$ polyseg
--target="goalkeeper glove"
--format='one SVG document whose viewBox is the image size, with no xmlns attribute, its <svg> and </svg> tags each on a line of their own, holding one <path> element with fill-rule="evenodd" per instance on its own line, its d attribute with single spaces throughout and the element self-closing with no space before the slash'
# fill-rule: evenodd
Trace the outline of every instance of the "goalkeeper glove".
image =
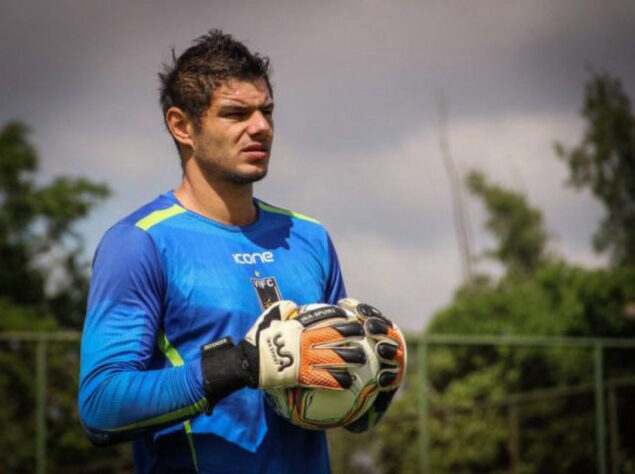
<svg viewBox="0 0 635 474">
<path fill-rule="evenodd" d="M 375 352 L 381 364 L 377 377 L 377 382 L 380 388 L 380 392 L 373 404 L 365 414 L 350 424 L 344 427 L 351 432 L 363 432 L 375 425 L 381 420 L 388 408 L 404 377 L 407 363 L 407 350 L 404 336 L 396 324 L 384 316 L 377 308 L 360 302 L 352 298 L 347 298 L 337 302 L 339 306 L 354 314 L 364 326 L 366 336 L 375 342 Z"/>
<path fill-rule="evenodd" d="M 217 402 L 234 391 L 247 386 L 254 388 L 281 388 L 295 386 L 314 387 L 343 390 L 352 386 L 352 377 L 345 368 L 360 366 L 367 362 L 364 350 L 360 347 L 350 343 L 364 338 L 364 331 L 360 322 L 350 319 L 342 309 L 336 306 L 322 306 L 300 314 L 295 303 L 286 300 L 275 303 L 262 313 L 248 332 L 244 340 L 235 346 L 229 336 L 201 347 L 205 394 L 208 400 L 208 414 Z"/>
</svg>

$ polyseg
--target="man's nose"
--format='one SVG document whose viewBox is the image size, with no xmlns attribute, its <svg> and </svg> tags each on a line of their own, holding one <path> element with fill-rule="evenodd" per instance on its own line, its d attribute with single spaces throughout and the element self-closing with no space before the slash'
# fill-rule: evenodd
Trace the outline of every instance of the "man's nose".
<svg viewBox="0 0 635 474">
<path fill-rule="evenodd" d="M 267 117 L 260 111 L 255 111 L 252 116 L 250 120 L 249 126 L 247 131 L 251 135 L 271 135 L 273 130 L 271 119 Z"/>
</svg>

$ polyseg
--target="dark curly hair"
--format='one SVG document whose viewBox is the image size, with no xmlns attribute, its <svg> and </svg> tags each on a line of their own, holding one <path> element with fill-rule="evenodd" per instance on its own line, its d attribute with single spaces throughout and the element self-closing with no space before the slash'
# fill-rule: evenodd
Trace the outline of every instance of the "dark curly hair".
<svg viewBox="0 0 635 474">
<path fill-rule="evenodd" d="M 214 29 L 196 39 L 190 47 L 177 57 L 173 47 L 171 64 L 163 64 L 163 70 L 159 73 L 160 85 L 160 101 L 164 118 L 168 109 L 174 106 L 182 109 L 193 122 L 195 127 L 199 127 L 202 115 L 211 103 L 214 90 L 223 82 L 232 79 L 247 80 L 251 81 L 263 79 L 266 83 L 272 96 L 273 93 L 269 78 L 270 68 L 269 58 L 249 51 L 244 44 L 218 29 Z"/>
</svg>

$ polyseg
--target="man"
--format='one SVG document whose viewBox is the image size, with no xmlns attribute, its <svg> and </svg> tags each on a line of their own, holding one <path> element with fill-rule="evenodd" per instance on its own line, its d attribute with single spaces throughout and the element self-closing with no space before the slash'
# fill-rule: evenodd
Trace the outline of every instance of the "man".
<svg viewBox="0 0 635 474">
<path fill-rule="evenodd" d="M 276 415 L 263 400 L 261 388 L 303 385 L 345 390 L 352 382 L 347 368 L 363 363 L 365 355 L 351 343 L 363 336 L 383 339 L 376 349 L 385 364 L 377 379 L 385 391 L 371 411 L 373 419 L 381 417 L 402 377 L 405 363 L 405 344 L 390 322 L 373 308 L 345 298 L 345 291 L 335 250 L 324 228 L 314 219 L 264 203 L 253 198 L 253 183 L 266 176 L 273 139 L 273 96 L 268 73 L 268 59 L 248 51 L 246 47 L 221 31 L 212 31 L 199 39 L 160 74 L 162 107 L 166 126 L 179 151 L 183 173 L 181 185 L 142 207 L 108 230 L 97 249 L 82 342 L 79 401 L 81 420 L 92 442 L 102 445 L 132 439 L 137 472 L 329 472 L 328 457 L 324 432 L 299 429 Z M 297 323 L 296 305 L 321 302 L 337 304 L 356 313 L 361 323 L 343 323 L 337 306 L 329 315 L 331 350 L 298 349 L 301 338 L 313 328 Z M 350 428 L 354 430 L 366 429 L 372 422 L 368 416 Z M 273 346 L 270 335 L 275 329 L 277 337 Z"/>
</svg>

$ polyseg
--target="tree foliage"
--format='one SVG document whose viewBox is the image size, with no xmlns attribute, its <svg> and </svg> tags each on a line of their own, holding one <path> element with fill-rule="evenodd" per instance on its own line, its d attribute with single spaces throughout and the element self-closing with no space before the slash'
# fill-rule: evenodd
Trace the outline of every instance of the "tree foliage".
<svg viewBox="0 0 635 474">
<path fill-rule="evenodd" d="M 96 204 L 108 195 L 108 186 L 82 178 L 58 177 L 45 186 L 38 183 L 38 155 L 28 136 L 28 128 L 20 122 L 10 122 L 0 129 L 0 299 L 0 331 L 46 332 L 79 327 L 83 318 L 87 288 L 87 265 L 82 254 L 82 240 L 73 225 L 88 214 Z M 21 341 L 0 341 L 0 425 L 4 428 L 0 433 L 0 472 L 33 472 L 35 464 L 35 344 Z M 79 362 L 77 344 L 51 344 L 47 349 L 48 380 L 46 402 L 48 472 L 79 472 L 78 463 L 90 461 L 109 460 L 113 457 L 113 450 L 96 453 L 82 432 L 78 419 L 76 401 Z"/>
<path fill-rule="evenodd" d="M 593 238 L 593 245 L 597 251 L 610 251 L 611 260 L 614 265 L 635 265 L 635 121 L 630 100 L 623 88 L 620 80 L 606 73 L 592 75 L 586 84 L 582 115 L 586 123 L 584 134 L 579 144 L 571 148 L 556 143 L 556 153 L 567 163 L 570 173 L 570 183 L 577 188 L 588 188 L 603 205 L 606 211 L 606 215 Z"/>
<path fill-rule="evenodd" d="M 572 184 L 590 189 L 608 211 L 594 242 L 598 250 L 610 250 L 615 267 L 592 270 L 578 268 L 546 252 L 547 233 L 539 210 L 531 208 L 522 194 L 491 183 L 479 172 L 471 172 L 466 183 L 470 191 L 483 202 L 487 213 L 485 226 L 497 243 L 489 254 L 503 263 L 505 272 L 498 280 L 480 274 L 479 284 L 469 291 L 458 289 L 452 302 L 435 315 L 426 333 L 441 334 L 635 338 L 635 162 L 633 152 L 633 121 L 629 101 L 617 80 L 607 75 L 595 75 L 588 81 L 584 103 L 586 130 L 582 143 L 570 151 L 561 146 L 557 150 L 570 167 Z M 431 471 L 437 473 L 490 473 L 515 472 L 526 474 L 550 472 L 583 474 L 596 472 L 595 405 L 593 390 L 594 359 L 591 348 L 490 346 L 486 345 L 442 346 L 429 346 L 427 392 L 430 411 Z M 383 422 L 361 442 L 347 439 L 347 433 L 332 434 L 336 454 L 350 446 L 353 454 L 346 463 L 334 464 L 336 474 L 357 469 L 352 460 L 364 453 L 375 461 L 360 472 L 413 473 L 418 469 L 416 373 L 409 371 L 408 388 L 393 405 Z M 614 413 L 608 441 L 615 448 L 608 454 L 611 472 L 635 473 L 635 437 L 631 428 L 635 423 L 635 360 L 630 349 L 604 350 L 604 372 L 610 388 L 606 393 Z"/>
<path fill-rule="evenodd" d="M 595 448 L 595 423 L 593 385 L 594 362 L 592 348 L 486 346 L 435 346 L 428 348 L 428 402 L 430 411 L 431 471 L 437 473 L 508 473 L 514 467 L 520 473 L 537 474 L 548 472 L 585 474 L 597 472 Z M 585 270 L 560 261 L 542 264 L 530 277 L 523 279 L 503 277 L 498 283 L 469 292 L 459 292 L 452 303 L 436 315 L 428 329 L 429 334 L 601 337 L 635 337 L 635 320 L 627 318 L 626 306 L 635 300 L 635 268 Z M 329 434 L 334 472 L 395 473 L 417 472 L 419 460 L 417 420 L 417 375 L 413 364 L 409 370 L 406 388 L 396 400 L 384 420 L 374 431 L 360 438 L 340 430 Z M 621 380 L 630 377 L 631 383 L 615 390 L 620 456 L 615 472 L 635 473 L 635 436 L 630 428 L 635 422 L 635 413 L 630 409 L 635 403 L 634 363 L 631 350 L 606 350 L 604 367 L 606 379 Z M 513 445 L 512 410 L 516 410 L 518 441 Z M 415 357 L 411 347 L 411 363 Z"/>
<path fill-rule="evenodd" d="M 503 263 L 509 273 L 518 276 L 529 276 L 544 261 L 547 236 L 543 223 L 542 213 L 538 210 L 529 206 L 525 197 L 519 193 L 488 182 L 484 174 L 473 170 L 467 177 L 467 186 L 470 192 L 482 200 L 488 215 L 485 225 L 486 229 L 494 236 L 497 242 L 497 247 L 488 253 Z"/>
<path fill-rule="evenodd" d="M 42 186 L 37 184 L 38 158 L 36 150 L 28 138 L 28 128 L 20 122 L 10 122 L 0 130 L 0 254 L 3 264 L 0 268 L 0 296 L 18 306 L 31 308 L 43 314 L 53 315 L 58 323 L 66 327 L 79 328 L 83 317 L 87 286 L 86 264 L 81 260 L 82 242 L 81 236 L 74 230 L 74 224 L 88 214 L 98 202 L 109 195 L 108 186 L 82 178 L 58 177 L 52 183 Z"/>
<path fill-rule="evenodd" d="M 509 435 L 510 400 L 522 394 L 550 390 L 558 396 L 519 405 L 519 432 L 520 472 L 595 472 L 594 408 L 592 391 L 593 363 L 591 349 L 489 346 L 466 346 L 461 348 L 441 347 L 430 353 L 430 370 L 435 405 L 465 408 L 463 415 L 459 410 L 453 416 L 435 419 L 436 427 L 451 432 L 452 436 L 434 437 L 438 452 L 446 453 L 484 418 L 488 420 L 477 446 L 489 445 L 489 451 L 481 448 L 469 463 L 458 455 L 453 459 L 440 455 L 436 472 L 497 472 L 509 469 L 511 458 Z M 635 300 L 635 269 L 604 270 L 584 270 L 559 261 L 540 266 L 532 277 L 523 281 L 502 279 L 497 286 L 470 294 L 460 294 L 452 304 L 436 316 L 429 328 L 429 333 L 508 335 L 602 337 L 635 337 L 635 322 L 624 315 L 626 303 Z M 635 401 L 633 388 L 616 392 L 622 409 L 619 427 L 622 443 L 622 463 L 619 472 L 626 472 L 624 463 L 635 460 L 635 440 L 627 427 L 634 421 L 626 407 Z M 628 350 L 614 350 L 606 352 L 605 367 L 607 378 L 615 379 L 634 375 L 635 366 Z M 567 388 L 581 386 L 588 389 L 567 395 Z"/>
</svg>

